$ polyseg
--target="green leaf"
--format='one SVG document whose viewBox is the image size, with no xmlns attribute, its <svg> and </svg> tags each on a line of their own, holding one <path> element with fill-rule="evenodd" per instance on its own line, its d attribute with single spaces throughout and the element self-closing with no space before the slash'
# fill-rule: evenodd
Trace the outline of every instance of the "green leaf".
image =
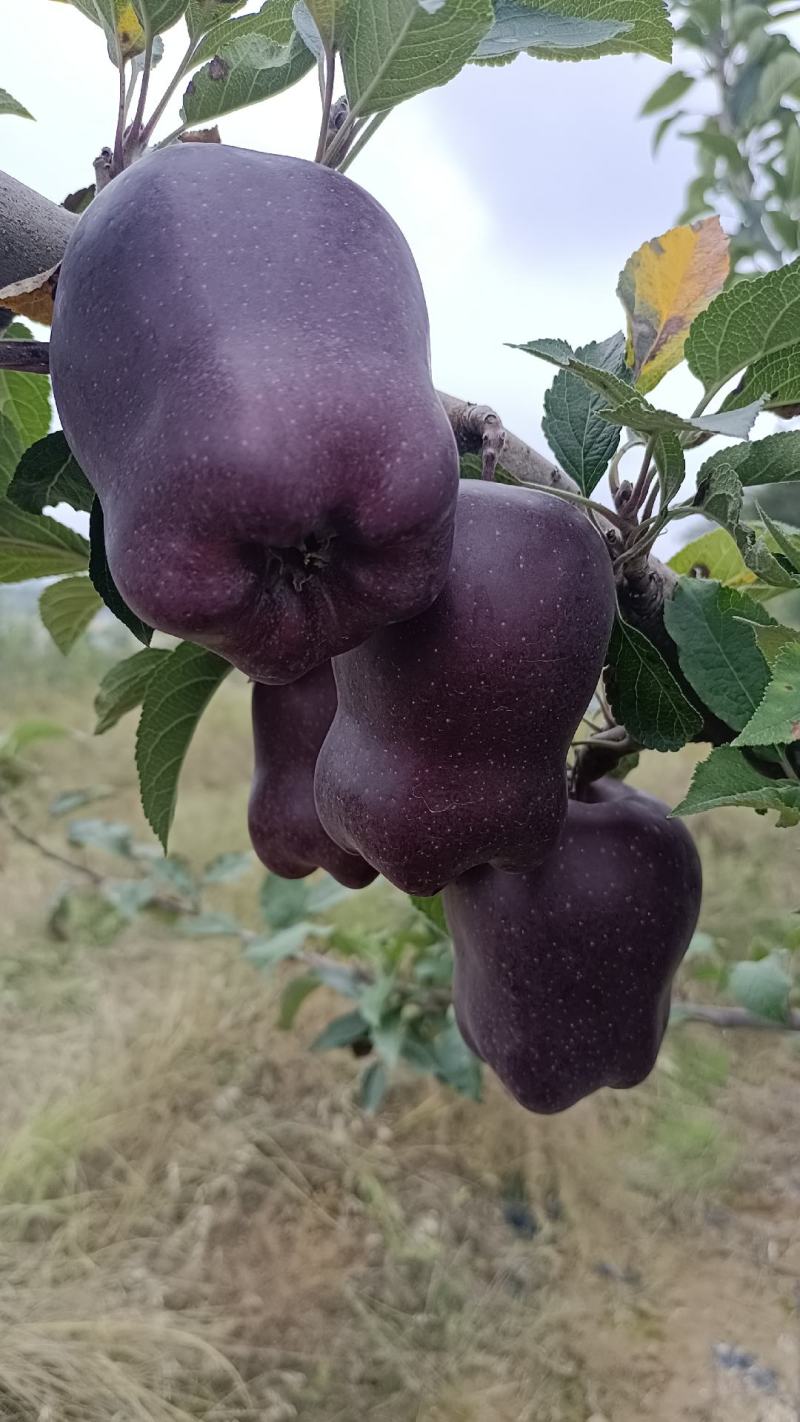
<svg viewBox="0 0 800 1422">
<path fill-rule="evenodd" d="M 217 855 L 206 866 L 203 872 L 201 882 L 205 885 L 231 882 L 239 878 L 251 868 L 253 863 L 253 855 L 249 852 L 237 852 L 229 851 Z"/>
<path fill-rule="evenodd" d="M 0 115 L 9 115 L 31 119 L 33 117 L 27 109 L 15 99 L 5 90 L 0 87 Z"/>
<path fill-rule="evenodd" d="M 787 642 L 778 654 L 772 666 L 772 676 L 765 689 L 763 698 L 753 715 L 733 743 L 736 746 L 758 746 L 781 745 L 800 740 L 800 641 Z"/>
<path fill-rule="evenodd" d="M 128 628 L 136 638 L 147 646 L 150 642 L 154 629 L 144 622 L 127 606 L 116 586 L 106 557 L 103 514 L 99 499 L 95 498 L 91 507 L 90 522 L 90 543 L 89 576 L 97 592 L 106 606 L 120 622 Z"/>
<path fill-rule="evenodd" d="M 415 909 L 425 917 L 439 933 L 444 938 L 449 937 L 449 929 L 446 921 L 442 897 L 438 894 L 432 897 L 409 896 L 411 902 Z"/>
<path fill-rule="evenodd" d="M 321 986 L 321 982 L 318 977 L 311 975 L 295 978 L 289 982 L 281 995 L 278 1019 L 278 1027 L 283 1030 L 289 1030 L 293 1025 L 299 1010 L 303 1003 L 310 994 Z"/>
<path fill-rule="evenodd" d="M 233 918 L 229 915 L 224 913 L 203 913 L 192 915 L 184 915 L 181 919 L 180 926 L 182 935 L 186 937 L 200 938 L 225 936 L 230 937 L 241 938 L 243 933 L 242 926 Z"/>
<path fill-rule="evenodd" d="M 764 408 L 769 409 L 797 403 L 800 399 L 800 341 L 791 346 L 784 346 L 778 351 L 771 352 L 751 364 L 737 387 L 725 397 L 721 409 L 726 412 L 745 407 L 754 400 L 760 399 Z"/>
<path fill-rule="evenodd" d="M 800 631 L 774 623 L 763 625 L 750 623 L 758 645 L 769 666 L 772 667 L 780 651 L 789 644 L 800 644 Z"/>
<path fill-rule="evenodd" d="M 800 540 L 794 530 L 785 530 L 781 524 L 771 518 L 767 512 L 756 501 L 756 511 L 780 554 L 785 558 L 792 570 L 796 573 L 800 573 Z"/>
<path fill-rule="evenodd" d="M 7 418 L 17 427 L 24 448 L 46 434 L 50 425 L 51 413 L 49 380 L 45 376 L 19 373 L 0 369 L 0 416 Z M 15 322 L 3 332 L 3 340 L 18 339 L 25 340 L 31 338 L 32 332 L 22 323 Z"/>
<path fill-rule="evenodd" d="M 384 1061 L 375 1061 L 368 1066 L 361 1078 L 359 1089 L 359 1105 L 366 1114 L 375 1114 L 384 1100 L 389 1082 L 388 1072 Z"/>
<path fill-rule="evenodd" d="M 793 780 L 776 780 L 763 775 L 749 762 L 743 752 L 731 746 L 726 745 L 714 749 L 708 758 L 696 767 L 688 793 L 684 799 L 672 812 L 675 816 L 686 816 L 727 806 L 751 808 L 761 811 L 775 809 L 781 812 L 778 823 L 784 826 L 800 822 L 800 782 Z"/>
<path fill-rule="evenodd" d="M 747 565 L 763 582 L 770 584 L 778 590 L 791 589 L 797 586 L 797 581 L 792 573 L 785 569 L 783 565 L 774 555 L 760 530 L 746 525 L 742 524 L 735 531 L 735 537 Z"/>
<path fill-rule="evenodd" d="M 226 20 L 238 10 L 242 9 L 247 0 L 189 0 L 186 11 L 186 21 L 191 39 L 196 39 L 213 27 Z"/>
<path fill-rule="evenodd" d="M 784 98 L 788 96 L 797 98 L 800 94 L 800 55 L 792 48 L 787 48 L 783 53 L 778 55 L 767 64 L 761 76 L 758 93 L 760 116 L 763 122 L 772 118 Z"/>
<path fill-rule="evenodd" d="M 5 495 L 10 484 L 23 452 L 24 444 L 17 428 L 10 419 L 0 416 L 0 498 Z"/>
<path fill-rule="evenodd" d="M 39 514 L 47 507 L 65 503 L 75 510 L 90 512 L 94 498 L 94 493 L 84 473 L 71 454 L 63 433 L 59 431 L 38 440 L 25 451 L 16 468 L 7 492 L 8 498 L 24 511 Z"/>
<path fill-rule="evenodd" d="M 610 642 L 605 677 L 606 692 L 615 717 L 642 746 L 653 750 L 670 751 L 679 749 L 701 729 L 702 717 L 684 694 L 657 647 L 641 632 L 617 617 Z"/>
<path fill-rule="evenodd" d="M 141 705 L 150 682 L 159 668 L 171 654 L 167 649 L 147 648 L 116 664 L 105 674 L 100 683 L 94 704 L 97 720 L 94 734 L 102 734 L 117 724 L 123 715 Z"/>
<path fill-rule="evenodd" d="M 369 1034 L 369 1027 L 359 1011 L 355 1010 L 333 1019 L 314 1040 L 308 1049 L 313 1052 L 323 1052 L 345 1047 Z"/>
<path fill-rule="evenodd" d="M 115 793 L 114 789 L 108 786 L 98 785 L 78 789 L 65 791 L 55 796 L 48 806 L 48 813 L 55 818 L 70 814 L 88 804 L 93 803 L 99 800 L 111 798 Z"/>
<path fill-rule="evenodd" d="M 643 434 L 658 434 L 665 431 L 688 432 L 695 430 L 722 434 L 732 438 L 744 439 L 764 403 L 759 400 L 746 407 L 685 419 L 669 411 L 658 409 L 651 404 L 635 389 L 610 371 L 595 367 L 582 360 L 562 341 L 545 338 L 520 344 L 507 343 L 511 349 L 517 349 L 576 373 L 590 387 L 606 398 L 597 405 L 597 416 L 613 424 L 626 425 Z"/>
<path fill-rule="evenodd" d="M 750 487 L 788 481 L 800 480 L 800 431 L 778 432 L 759 440 L 746 442 L 719 450 L 705 460 L 698 472 L 698 486 L 702 487 L 708 480 L 715 469 L 722 465 L 733 470 L 744 487 Z"/>
<path fill-rule="evenodd" d="M 721 528 L 711 533 L 705 534 L 687 544 L 669 560 L 669 566 L 680 575 L 690 575 L 694 569 L 700 569 L 704 577 L 711 578 L 723 584 L 740 584 L 744 586 L 753 581 L 753 575 L 749 573 L 743 557 L 732 536 Z"/>
<path fill-rule="evenodd" d="M 716 715 L 737 731 L 746 724 L 760 702 L 769 677 L 768 669 L 750 628 L 742 619 L 768 622 L 770 617 L 746 595 L 711 580 L 699 578 L 682 578 L 673 595 L 664 605 L 665 626 L 678 647 L 681 670 L 702 701 Z"/>
<path fill-rule="evenodd" d="M 312 914 L 321 913 L 353 897 L 361 891 L 348 888 L 339 883 L 330 874 L 324 874 L 310 883 L 306 903 L 307 913 Z"/>
<path fill-rule="evenodd" d="M 70 844 L 79 847 L 97 849 L 126 858 L 130 858 L 132 849 L 132 829 L 124 823 L 99 819 L 86 819 L 72 821 L 68 826 L 67 837 Z"/>
<path fill-rule="evenodd" d="M 706 516 L 719 524 L 735 535 L 743 507 L 743 490 L 741 482 L 735 471 L 728 463 L 720 462 L 701 479 L 698 479 L 698 505 Z"/>
<path fill-rule="evenodd" d="M 657 437 L 654 448 L 654 457 L 659 477 L 662 507 L 666 507 L 680 489 L 685 477 L 685 460 L 683 448 L 676 433 L 669 431 L 661 434 Z"/>
<path fill-rule="evenodd" d="M 639 116 L 644 117 L 659 112 L 677 102 L 692 88 L 695 82 L 695 78 L 679 70 L 675 70 L 664 79 L 651 94 L 639 111 Z"/>
<path fill-rule="evenodd" d="M 88 627 L 93 618 L 103 605 L 86 574 L 60 579 L 44 589 L 39 600 L 39 609 L 42 622 L 60 651 L 66 655 Z"/>
<path fill-rule="evenodd" d="M 674 124 L 685 116 L 685 110 L 679 109 L 661 119 L 654 129 L 652 144 L 652 151 L 654 156 L 657 154 L 665 137 L 669 130 Z"/>
<path fill-rule="evenodd" d="M 267 923 L 272 927 L 278 929 L 291 926 L 306 916 L 309 896 L 309 886 L 305 881 L 285 879 L 270 873 L 264 880 L 260 895 L 260 904 L 262 915 Z"/>
<path fill-rule="evenodd" d="M 210 699 L 231 669 L 229 664 L 213 653 L 185 641 L 171 652 L 149 681 L 146 689 L 137 733 L 136 756 L 142 803 L 146 817 L 165 850 L 175 810 L 179 774 L 197 724 Z"/>
<path fill-rule="evenodd" d="M 480 41 L 492 25 L 494 16 L 490 0 L 390 0 L 366 5 L 358 0 L 346 0 L 338 35 L 347 94 L 353 114 L 364 115 L 382 112 L 432 87 L 446 83 L 455 76 L 475 52 Z"/>
<path fill-rule="evenodd" d="M 292 18 L 293 0 L 268 0 L 259 13 L 229 20 L 209 31 L 202 43 L 197 57 L 210 59 L 192 78 L 183 97 L 182 117 L 189 124 L 205 122 L 280 93 L 295 83 L 314 66 L 314 58 L 295 29 Z"/>
<path fill-rule="evenodd" d="M 154 35 L 165 32 L 181 18 L 187 8 L 188 0 L 133 0 L 134 6 L 143 25 Z"/>
<path fill-rule="evenodd" d="M 455 1022 L 450 1020 L 437 1035 L 432 1044 L 436 1075 L 441 1080 L 469 1099 L 480 1101 L 482 1094 L 482 1065 L 467 1046 Z"/>
<path fill-rule="evenodd" d="M 759 276 L 742 280 L 724 290 L 693 321 L 685 346 L 685 357 L 691 371 L 703 384 L 706 390 L 717 390 L 732 377 L 753 363 L 797 344 L 800 325 L 800 258 L 784 268 Z"/>
<path fill-rule="evenodd" d="M 666 61 L 671 59 L 673 32 L 665 6 L 658 0 L 625 0 L 625 5 L 609 4 L 609 0 L 523 0 L 526 7 L 555 14 L 560 17 L 578 18 L 586 22 L 622 21 L 627 27 L 625 32 L 596 45 L 586 52 L 563 49 L 544 48 L 534 45 L 529 46 L 528 53 L 539 58 L 565 60 L 598 57 L 629 52 L 644 52 Z"/>
<path fill-rule="evenodd" d="M 560 464 L 577 482 L 582 493 L 589 496 L 603 476 L 619 443 L 620 427 L 601 418 L 597 412 L 607 404 L 604 396 L 590 389 L 581 377 L 569 369 L 559 371 L 544 398 L 545 413 L 542 428 L 549 445 Z M 617 333 L 601 342 L 591 343 L 578 350 L 576 356 L 589 365 L 608 370 L 623 380 L 631 380 L 625 361 L 625 336 Z"/>
<path fill-rule="evenodd" d="M 740 961 L 733 966 L 728 981 L 729 990 L 736 1001 L 749 1011 L 760 1017 L 781 1023 L 788 1021 L 790 998 L 793 983 L 776 954 L 756 961 Z"/>
<path fill-rule="evenodd" d="M 52 518 L 25 513 L 6 499 L 0 499 L 0 583 L 13 583 L 35 578 L 84 571 L 87 565 L 89 546 L 83 537 Z"/>
<path fill-rule="evenodd" d="M 257 938 L 250 941 L 245 951 L 245 957 L 257 967 L 265 970 L 299 954 L 310 938 L 327 938 L 331 929 L 309 921 L 300 921 L 265 938 Z"/>
<path fill-rule="evenodd" d="M 610 19 L 589 19 L 549 13 L 545 10 L 533 9 L 518 0 L 494 0 L 495 20 L 491 28 L 482 38 L 473 56 L 474 60 L 494 60 L 512 57 L 524 51 L 569 50 L 588 50 L 633 29 L 632 22 Z"/>
<path fill-rule="evenodd" d="M 36 720 L 27 720 L 14 726 L 9 732 L 0 735 L 0 757 L 13 758 L 28 746 L 39 740 L 63 738 L 69 734 L 68 729 L 52 721 Z"/>
</svg>

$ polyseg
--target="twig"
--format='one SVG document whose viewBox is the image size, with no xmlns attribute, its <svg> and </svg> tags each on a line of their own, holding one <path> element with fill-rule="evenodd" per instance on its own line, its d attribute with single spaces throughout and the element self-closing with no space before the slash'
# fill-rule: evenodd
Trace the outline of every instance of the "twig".
<svg viewBox="0 0 800 1422">
<path fill-rule="evenodd" d="M 114 32 L 116 47 L 119 91 L 117 123 L 116 127 L 113 150 L 113 171 L 112 176 L 118 176 L 124 169 L 124 158 L 123 143 L 127 102 L 127 92 L 125 64 L 122 54 L 119 38 L 115 28 Z"/>
<path fill-rule="evenodd" d="M 504 430 L 504 440 L 502 454 L 502 468 L 521 481 L 573 493 L 580 493 L 578 485 L 556 465 L 508 430 Z M 439 398 L 445 409 L 459 445 L 460 452 L 482 454 L 484 430 L 476 424 L 470 412 L 476 410 L 488 410 L 485 406 L 481 407 L 438 390 Z"/>
<path fill-rule="evenodd" d="M 480 453 L 482 460 L 482 478 L 488 480 L 494 479 L 498 460 L 506 446 L 506 433 L 501 419 L 491 407 L 483 405 L 462 404 L 455 405 L 448 412 L 458 448 L 459 454 Z"/>
<path fill-rule="evenodd" d="M 94 883 L 98 885 L 104 881 L 104 876 L 89 866 L 71 860 L 46 846 L 38 839 L 22 827 L 8 812 L 0 799 L 0 818 L 7 826 L 13 836 L 23 843 L 37 850 L 43 857 L 77 873 L 84 875 Z"/>
<path fill-rule="evenodd" d="M 719 1028 L 745 1028 L 753 1030 L 767 1030 L 800 1032 L 800 1010 L 791 1010 L 784 1021 L 769 1019 L 758 1016 L 743 1008 L 706 1006 L 677 1000 L 674 1005 L 676 1010 L 675 1021 L 692 1021 L 703 1022 Z"/>
<path fill-rule="evenodd" d="M 154 36 L 148 23 L 146 29 L 146 46 L 144 54 L 141 84 L 137 105 L 126 142 L 126 148 L 133 156 L 137 156 L 140 148 L 140 141 L 153 61 Z"/>
<path fill-rule="evenodd" d="M 30 374 L 45 375 L 49 374 L 49 342 L 13 340 L 0 340 L 0 369 Z"/>
</svg>

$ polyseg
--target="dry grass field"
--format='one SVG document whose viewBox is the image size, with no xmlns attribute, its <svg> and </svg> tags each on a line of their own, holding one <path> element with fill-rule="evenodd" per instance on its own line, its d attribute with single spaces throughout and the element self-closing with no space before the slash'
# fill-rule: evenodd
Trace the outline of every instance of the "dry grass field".
<svg viewBox="0 0 800 1422">
<path fill-rule="evenodd" d="M 688 1023 L 672 1028 L 654 1076 L 636 1093 L 603 1093 L 558 1118 L 529 1118 L 490 1082 L 480 1105 L 409 1073 L 375 1119 L 361 1116 L 352 1098 L 358 1065 L 349 1054 L 308 1055 L 307 1044 L 337 1005 L 322 992 L 309 999 L 290 1034 L 275 1028 L 275 1001 L 282 977 L 263 978 L 227 940 L 186 940 L 144 917 L 109 943 L 75 923 L 57 939 L 47 930 L 48 907 L 70 872 L 14 838 L 0 821 L 0 1417 L 3 1422 L 582 1422 L 785 1422 L 800 1418 L 800 1038 L 776 1033 L 727 1032 Z M 54 795 L 77 786 L 105 783 L 114 793 L 91 812 L 127 821 L 145 838 L 135 785 L 130 718 L 99 741 L 91 736 L 92 677 L 109 654 L 88 648 L 66 663 L 21 632 L 0 643 L 0 734 L 33 715 L 61 722 L 72 735 L 29 748 L 30 774 L 2 791 L 5 808 L 50 847 L 63 850 L 63 825 L 47 814 Z M 776 913 L 797 907 L 798 838 L 735 810 L 694 824 L 708 881 L 702 926 L 734 957 Z M 174 848 L 199 864 L 220 850 L 246 848 L 245 809 L 250 762 L 247 686 L 231 679 L 209 708 L 187 762 L 174 835 Z M 676 797 L 687 781 L 693 757 L 682 755 L 641 767 L 639 782 Z M 218 892 L 219 906 L 256 922 L 256 869 Z"/>
</svg>

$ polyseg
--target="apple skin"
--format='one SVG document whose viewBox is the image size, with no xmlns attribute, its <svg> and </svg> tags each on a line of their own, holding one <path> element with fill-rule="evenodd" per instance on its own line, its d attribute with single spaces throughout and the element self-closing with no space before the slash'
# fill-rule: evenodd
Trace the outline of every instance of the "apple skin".
<svg viewBox="0 0 800 1422">
<path fill-rule="evenodd" d="M 376 879 L 376 872 L 359 857 L 345 852 L 328 837 L 320 824 L 314 803 L 313 780 L 315 761 L 336 709 L 336 690 L 331 664 L 326 663 L 292 683 L 280 686 L 254 685 L 252 697 L 252 714 L 255 760 L 248 815 L 250 837 L 258 858 L 272 873 L 288 879 L 302 878 L 322 867 L 344 885 L 358 890 Z"/>
<path fill-rule="evenodd" d="M 599 681 L 616 606 L 611 563 L 603 541 L 585 516 L 552 496 L 522 488 L 465 480 L 460 488 L 450 577 L 436 604 L 415 620 L 384 628 L 358 648 L 334 659 L 339 706 L 317 762 L 315 793 L 322 826 L 344 848 L 361 855 L 398 888 L 417 895 L 432 895 L 470 868 L 487 863 L 513 871 L 527 871 L 554 849 L 567 812 L 566 757 L 572 736 Z"/>
<path fill-rule="evenodd" d="M 555 853 L 528 875 L 513 875 L 488 867 L 475 869 L 444 890 L 443 902 L 454 945 L 454 1006 L 459 1027 L 469 1047 L 488 1064 L 521 1106 L 538 1113 L 561 1112 L 602 1087 L 629 1088 L 642 1083 L 654 1066 L 668 1021 L 672 980 L 694 933 L 700 908 L 702 881 L 700 860 L 689 832 L 660 801 L 609 778 L 588 787 L 583 801 L 571 801 L 565 831 Z"/>
<path fill-rule="evenodd" d="M 103 505 L 109 567 L 123 598 L 138 615 L 157 629 L 210 647 L 258 682 L 287 683 L 391 621 L 414 616 L 432 603 L 447 577 L 459 472 L 456 442 L 431 380 L 428 317 L 418 273 L 406 241 L 388 213 L 355 182 L 316 163 L 220 145 L 178 144 L 144 156 L 105 188 L 76 225 L 60 270 L 50 349 L 52 385 L 65 436 Z"/>
</svg>

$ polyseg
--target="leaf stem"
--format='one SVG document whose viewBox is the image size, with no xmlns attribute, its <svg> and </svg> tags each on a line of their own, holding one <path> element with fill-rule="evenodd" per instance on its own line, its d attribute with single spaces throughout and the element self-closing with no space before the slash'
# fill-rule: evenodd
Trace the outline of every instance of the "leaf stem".
<svg viewBox="0 0 800 1422">
<path fill-rule="evenodd" d="M 122 56 L 120 41 L 115 28 L 115 38 L 117 57 L 118 83 L 118 111 L 113 150 L 113 176 L 117 176 L 123 171 L 124 163 L 123 142 L 127 102 L 127 89 L 125 69 L 125 61 Z"/>
<path fill-rule="evenodd" d="M 149 142 L 156 127 L 173 96 L 178 85 L 190 66 L 193 57 L 199 46 L 201 36 L 191 40 L 187 49 L 173 77 L 144 127 L 141 137 L 142 146 L 145 147 Z"/>
<path fill-rule="evenodd" d="M 322 107 L 320 128 L 318 142 L 314 162 L 322 163 L 327 145 L 335 80 L 336 66 L 336 59 L 335 52 L 326 48 L 321 63 L 324 74 L 324 86 L 322 94 Z"/>
<path fill-rule="evenodd" d="M 338 170 L 343 173 L 347 170 L 378 129 L 389 116 L 392 110 L 388 109 L 374 116 L 366 123 L 357 140 L 338 164 Z"/>
<path fill-rule="evenodd" d="M 630 525 L 625 519 L 604 505 L 581 494 L 546 486 L 521 479 L 514 479 L 515 483 L 521 486 L 531 488 L 554 497 L 593 511 L 609 522 L 613 524 L 624 533 L 629 530 Z"/>
<path fill-rule="evenodd" d="M 138 150 L 148 92 L 153 61 L 154 35 L 148 22 L 145 27 L 146 45 L 144 54 L 140 88 L 136 110 L 131 125 L 129 137 L 129 145 L 132 151 Z"/>
</svg>

